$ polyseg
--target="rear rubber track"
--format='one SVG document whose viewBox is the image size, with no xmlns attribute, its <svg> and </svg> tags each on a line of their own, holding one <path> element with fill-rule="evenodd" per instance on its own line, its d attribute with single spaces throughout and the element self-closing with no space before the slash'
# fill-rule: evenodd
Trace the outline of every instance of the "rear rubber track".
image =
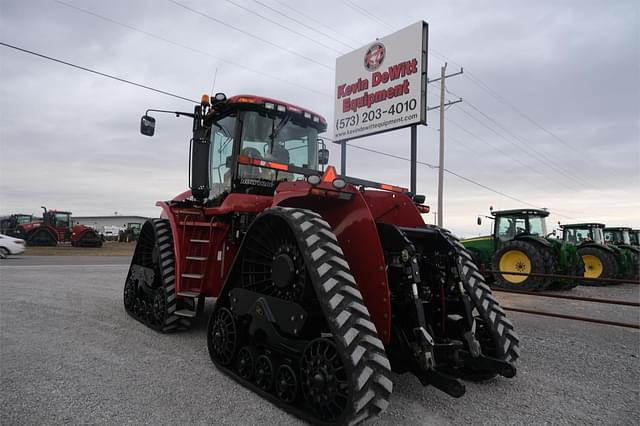
<svg viewBox="0 0 640 426">
<path fill-rule="evenodd" d="M 318 302 L 333 338 L 332 340 L 347 372 L 349 380 L 349 400 L 340 418 L 335 421 L 327 422 L 314 415 L 302 396 L 296 404 L 286 404 L 275 396 L 260 389 L 254 384 L 240 377 L 237 373 L 219 365 L 213 355 L 212 359 L 217 366 L 245 386 L 250 388 L 286 410 L 314 424 L 325 425 L 353 425 L 380 414 L 387 408 L 393 385 L 390 376 L 390 365 L 383 345 L 372 322 L 354 278 L 350 272 L 349 266 L 330 226 L 320 215 L 312 211 L 296 208 L 275 207 L 265 212 L 254 221 L 254 225 L 259 225 L 262 215 L 275 215 L 285 220 L 293 232 L 302 255 Z M 210 318 L 214 319 L 216 309 Z M 299 407 L 304 403 L 305 409 Z"/>
<path fill-rule="evenodd" d="M 153 235 L 153 241 L 148 238 L 139 240 L 135 251 L 130 269 L 125 282 L 124 297 L 125 310 L 131 316 L 156 331 L 167 332 L 184 329 L 188 329 L 191 325 L 191 318 L 175 316 L 178 301 L 176 297 L 175 276 L 175 257 L 173 239 L 170 224 L 166 219 L 153 219 L 145 223 L 145 235 L 149 237 Z M 152 264 L 147 265 L 133 264 L 147 256 L 153 258 L 152 254 L 155 248 L 157 258 L 152 260 Z M 151 293 L 143 291 L 141 287 L 145 285 L 150 286 Z M 153 269 L 153 277 L 148 276 Z M 141 266 L 147 268 L 146 270 L 135 266 Z M 151 280 L 153 284 L 149 285 Z"/>
</svg>

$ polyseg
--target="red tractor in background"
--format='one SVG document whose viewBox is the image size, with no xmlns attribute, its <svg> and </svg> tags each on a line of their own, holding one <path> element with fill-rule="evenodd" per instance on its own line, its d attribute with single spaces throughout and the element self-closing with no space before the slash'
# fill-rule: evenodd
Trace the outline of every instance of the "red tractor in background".
<svg viewBox="0 0 640 426">
<path fill-rule="evenodd" d="M 391 371 L 414 373 L 423 385 L 430 384 L 457 398 L 466 393 L 463 380 L 484 380 L 499 375 L 512 378 L 516 372 L 513 362 L 518 358 L 518 337 L 467 251 L 449 231 L 425 224 L 420 214 L 428 210 L 423 198 L 402 188 L 339 175 L 332 166 L 319 173 L 319 158 L 327 159 L 326 151 L 319 155 L 318 134 L 326 130 L 326 120 L 312 111 L 269 98 L 218 94 L 211 100 L 205 95 L 193 113 L 171 112 L 193 118 L 193 136 L 190 143 L 190 189 L 169 201 L 158 202 L 162 217 L 143 224 L 124 287 L 125 312 L 152 329 L 163 332 L 185 329 L 204 311 L 205 297 L 217 298 L 207 325 L 207 345 L 212 362 L 230 377 L 291 413 L 315 424 L 354 424 L 385 411 L 392 391 Z M 149 109 L 141 121 L 141 133 L 152 136 L 156 120 L 148 115 Z"/>
<path fill-rule="evenodd" d="M 60 242 L 71 242 L 72 246 L 77 247 L 102 247 L 102 240 L 96 231 L 92 228 L 82 224 L 73 225 L 70 212 L 50 210 L 43 206 L 43 215 L 42 220 L 36 220 L 20 224 L 16 228 L 16 232 L 21 238 L 25 239 L 28 246 L 55 246 Z"/>
</svg>

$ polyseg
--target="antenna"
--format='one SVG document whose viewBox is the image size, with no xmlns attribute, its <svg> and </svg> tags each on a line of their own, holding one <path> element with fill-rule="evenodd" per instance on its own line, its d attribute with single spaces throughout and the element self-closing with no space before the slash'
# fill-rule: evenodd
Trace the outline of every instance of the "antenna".
<svg viewBox="0 0 640 426">
<path fill-rule="evenodd" d="M 217 77 L 218 69 L 216 66 L 215 70 L 214 77 L 212 85 L 211 93 L 211 97 L 213 98 L 215 85 Z"/>
</svg>

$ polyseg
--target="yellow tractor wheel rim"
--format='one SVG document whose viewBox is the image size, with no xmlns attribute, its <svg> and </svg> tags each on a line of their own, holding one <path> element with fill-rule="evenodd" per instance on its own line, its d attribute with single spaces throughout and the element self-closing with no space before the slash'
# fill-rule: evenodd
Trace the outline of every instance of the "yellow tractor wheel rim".
<svg viewBox="0 0 640 426">
<path fill-rule="evenodd" d="M 509 250 L 502 255 L 499 262 L 500 271 L 503 271 L 502 275 L 505 280 L 513 284 L 518 284 L 523 282 L 528 279 L 528 276 L 518 275 L 510 275 L 503 273 L 506 272 L 531 273 L 531 260 L 525 253 L 519 250 Z"/>
<path fill-rule="evenodd" d="M 591 278 L 598 278 L 602 275 L 604 268 L 601 260 L 597 256 L 591 255 L 583 255 L 582 258 L 585 266 L 585 270 L 584 277 Z"/>
</svg>

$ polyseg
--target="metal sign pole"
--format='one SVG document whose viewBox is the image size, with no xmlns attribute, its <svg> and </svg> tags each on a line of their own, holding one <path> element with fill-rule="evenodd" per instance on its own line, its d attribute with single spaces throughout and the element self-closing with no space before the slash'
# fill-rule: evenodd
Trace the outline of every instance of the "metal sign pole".
<svg viewBox="0 0 640 426">
<path fill-rule="evenodd" d="M 341 146 L 341 170 L 340 174 L 343 176 L 346 176 L 346 153 L 347 155 L 346 147 L 347 141 L 345 140 L 340 142 Z"/>
<path fill-rule="evenodd" d="M 417 192 L 417 178 L 416 174 L 417 164 L 417 126 L 412 124 L 411 129 L 411 143 L 410 174 L 410 191 L 414 196 Z"/>
</svg>

